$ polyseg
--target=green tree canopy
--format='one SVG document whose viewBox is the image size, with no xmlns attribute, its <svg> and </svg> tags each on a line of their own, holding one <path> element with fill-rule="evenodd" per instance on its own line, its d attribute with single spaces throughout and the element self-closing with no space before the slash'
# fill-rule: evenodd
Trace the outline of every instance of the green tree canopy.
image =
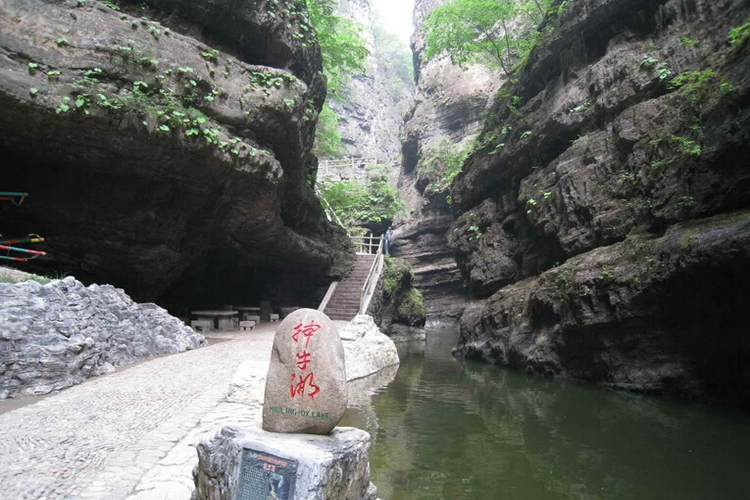
<svg viewBox="0 0 750 500">
<path fill-rule="evenodd" d="M 400 196 L 398 189 L 387 184 L 387 174 L 375 172 L 370 178 L 367 184 L 349 181 L 341 181 L 329 183 L 321 182 L 322 194 L 345 225 L 349 227 L 364 223 L 380 223 L 392 219 L 404 209 L 404 203 Z"/>
<path fill-rule="evenodd" d="M 514 64 L 526 56 L 536 41 L 538 30 L 551 6 L 553 0 L 458 0 L 434 10 L 428 17 L 425 24 L 427 48 L 424 55 L 428 60 L 443 52 L 449 55 L 453 63 L 460 65 L 471 62 L 483 63 L 491 67 L 499 67 L 507 75 L 511 75 Z"/>
<path fill-rule="evenodd" d="M 340 155 L 343 145 L 338 129 L 338 116 L 335 111 L 330 108 L 327 103 L 324 103 L 317 122 L 313 153 L 317 156 L 328 158 L 335 158 Z"/>
<path fill-rule="evenodd" d="M 369 53 L 364 40 L 359 34 L 362 28 L 348 19 L 335 15 L 336 0 L 306 0 L 309 18 L 322 53 L 323 71 L 327 79 L 327 97 L 316 127 L 315 143 L 313 151 L 316 155 L 329 158 L 334 158 L 339 156 L 343 146 L 338 130 L 338 115 L 328 105 L 331 99 L 341 99 L 344 86 L 351 77 L 364 72 L 366 59 Z"/>
<path fill-rule="evenodd" d="M 352 75 L 361 74 L 365 69 L 364 64 L 369 53 L 364 40 L 359 34 L 363 29 L 352 21 L 335 15 L 336 0 L 307 0 L 307 5 L 310 21 L 320 46 L 323 60 L 323 71 L 327 78 L 329 96 L 337 96 L 341 91 L 344 85 Z"/>
</svg>

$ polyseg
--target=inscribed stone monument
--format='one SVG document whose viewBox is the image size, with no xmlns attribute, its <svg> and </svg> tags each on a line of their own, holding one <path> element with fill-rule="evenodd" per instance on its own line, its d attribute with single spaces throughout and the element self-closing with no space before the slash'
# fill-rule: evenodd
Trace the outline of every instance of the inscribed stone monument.
<svg viewBox="0 0 750 500">
<path fill-rule="evenodd" d="M 273 432 L 322 434 L 329 434 L 342 418 L 347 405 L 347 395 L 344 350 L 337 329 L 326 315 L 316 310 L 300 309 L 286 317 L 276 331 L 266 383 L 262 429 Z"/>
</svg>

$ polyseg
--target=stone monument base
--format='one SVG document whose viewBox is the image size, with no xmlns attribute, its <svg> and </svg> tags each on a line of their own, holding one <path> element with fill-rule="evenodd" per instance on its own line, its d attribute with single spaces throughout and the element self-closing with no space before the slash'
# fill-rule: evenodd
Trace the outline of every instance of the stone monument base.
<svg viewBox="0 0 750 500">
<path fill-rule="evenodd" d="M 264 500 L 269 497 L 281 500 L 377 500 L 377 490 L 370 482 L 369 452 L 369 433 L 355 428 L 337 427 L 329 435 L 287 434 L 267 432 L 258 427 L 243 428 L 228 426 L 223 428 L 211 439 L 198 444 L 199 465 L 192 471 L 196 487 L 191 500 Z M 267 490 L 275 489 L 273 495 L 267 497 Z"/>
</svg>

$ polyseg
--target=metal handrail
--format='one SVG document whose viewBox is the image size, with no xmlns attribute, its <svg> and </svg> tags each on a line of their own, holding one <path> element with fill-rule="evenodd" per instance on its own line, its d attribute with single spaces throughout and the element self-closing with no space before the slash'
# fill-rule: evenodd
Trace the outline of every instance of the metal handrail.
<svg viewBox="0 0 750 500">
<path fill-rule="evenodd" d="M 369 235 L 350 235 L 351 240 L 357 250 L 357 253 L 361 253 L 372 254 L 375 249 L 382 243 L 382 236 L 374 236 L 371 234 Z"/>
<path fill-rule="evenodd" d="M 382 269 L 383 253 L 383 238 L 380 238 L 380 242 L 378 246 L 378 249 L 368 274 L 368 276 L 363 286 L 360 296 L 360 305 L 359 314 L 365 314 L 369 305 L 370 300 L 374 291 L 369 289 L 376 285 Z"/>
<path fill-rule="evenodd" d="M 323 160 L 319 160 L 319 166 L 325 169 L 330 168 L 345 167 L 357 165 L 368 164 L 377 164 L 377 158 L 365 158 L 351 157 L 343 159 Z"/>
<path fill-rule="evenodd" d="M 317 310 L 321 312 L 324 312 L 339 282 L 334 280 L 329 286 L 326 294 L 320 304 Z"/>
</svg>

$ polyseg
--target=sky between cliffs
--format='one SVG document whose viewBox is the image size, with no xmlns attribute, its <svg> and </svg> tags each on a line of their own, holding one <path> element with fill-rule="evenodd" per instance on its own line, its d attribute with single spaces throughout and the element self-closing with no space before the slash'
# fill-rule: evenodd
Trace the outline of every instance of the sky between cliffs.
<svg viewBox="0 0 750 500">
<path fill-rule="evenodd" d="M 379 20 L 379 25 L 388 32 L 396 36 L 408 47 L 410 38 L 413 31 L 413 18 L 414 0 L 371 0 L 371 4 L 376 12 Z"/>
</svg>

